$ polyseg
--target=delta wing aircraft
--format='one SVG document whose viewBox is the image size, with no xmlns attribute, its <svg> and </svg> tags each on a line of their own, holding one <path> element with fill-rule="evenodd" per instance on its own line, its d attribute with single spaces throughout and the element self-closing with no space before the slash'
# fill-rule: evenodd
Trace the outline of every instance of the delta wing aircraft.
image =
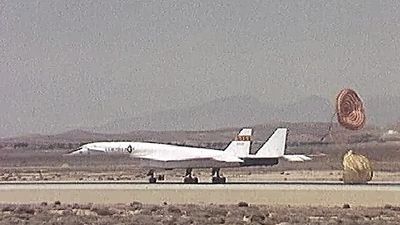
<svg viewBox="0 0 400 225">
<path fill-rule="evenodd" d="M 199 179 L 192 175 L 192 168 L 212 168 L 212 183 L 225 183 L 227 179 L 220 174 L 220 168 L 252 166 L 272 166 L 277 164 L 281 158 L 291 161 L 306 161 L 312 159 L 304 155 L 285 155 L 287 132 L 287 128 L 279 128 L 274 133 L 255 154 L 250 154 L 252 129 L 245 128 L 241 130 L 234 140 L 228 146 L 225 150 L 181 146 L 166 144 L 139 142 L 100 142 L 83 145 L 71 154 L 75 154 L 95 152 L 128 152 L 131 157 L 140 159 L 139 166 L 151 169 L 148 173 L 150 183 L 156 183 L 157 180 L 163 180 L 164 176 L 155 177 L 154 169 L 175 169 L 184 168 L 186 171 L 183 182 L 186 183 L 198 183 Z"/>
</svg>

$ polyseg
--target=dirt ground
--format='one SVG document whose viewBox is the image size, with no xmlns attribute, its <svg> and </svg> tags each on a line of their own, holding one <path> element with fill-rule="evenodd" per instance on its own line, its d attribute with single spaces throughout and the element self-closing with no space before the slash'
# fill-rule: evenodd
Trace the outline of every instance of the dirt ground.
<svg viewBox="0 0 400 225">
<path fill-rule="evenodd" d="M 400 224 L 400 208 L 389 205 L 373 208 L 369 208 L 359 207 L 353 208 L 349 205 L 333 207 L 304 207 L 282 206 L 254 205 L 249 205 L 245 202 L 241 202 L 235 205 L 172 205 L 165 203 L 158 205 L 145 205 L 139 202 L 133 202 L 129 204 L 100 205 L 90 204 L 63 204 L 59 202 L 49 203 L 44 202 L 37 205 L 16 205 L 8 204 L 0 206 L 0 224 L 75 224 L 79 225 L 90 224 L 106 225 L 107 224 L 136 224 L 140 225 L 167 224 L 271 224 L 287 225 L 302 224 L 328 225 L 345 224 L 359 225 L 388 224 Z"/>
</svg>

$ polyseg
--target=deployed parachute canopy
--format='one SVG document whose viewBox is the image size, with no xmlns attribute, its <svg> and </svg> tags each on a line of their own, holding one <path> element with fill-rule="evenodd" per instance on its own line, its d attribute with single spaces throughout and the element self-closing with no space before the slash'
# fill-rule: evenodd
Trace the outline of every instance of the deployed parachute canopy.
<svg viewBox="0 0 400 225">
<path fill-rule="evenodd" d="M 363 103 L 363 102 L 359 96 L 354 90 L 350 89 L 342 89 L 338 94 L 336 98 L 336 110 L 331 119 L 330 124 L 328 128 L 328 133 L 324 135 L 321 139 L 322 142 L 328 135 L 332 138 L 331 129 L 332 131 L 333 121 L 336 114 L 338 122 L 342 127 L 347 129 L 354 130 L 358 130 L 362 129 L 365 125 L 366 121 L 365 109 Z"/>
<path fill-rule="evenodd" d="M 347 129 L 354 130 L 358 130 L 364 127 L 366 120 L 365 110 L 362 101 L 358 95 L 354 90 L 350 89 L 344 89 L 337 95 L 336 102 L 336 113 L 338 121 L 340 125 Z"/>
</svg>

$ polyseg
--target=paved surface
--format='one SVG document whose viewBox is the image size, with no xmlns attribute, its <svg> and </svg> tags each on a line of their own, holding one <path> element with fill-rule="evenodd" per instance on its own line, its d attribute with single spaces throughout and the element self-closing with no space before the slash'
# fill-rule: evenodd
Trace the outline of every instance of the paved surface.
<svg viewBox="0 0 400 225">
<path fill-rule="evenodd" d="M 115 184 L 138 185 L 149 185 L 149 182 L 146 180 L 141 180 L 129 181 L 125 180 L 113 181 L 91 181 L 69 180 L 61 181 L 0 181 L 0 186 L 15 185 L 47 185 L 60 184 L 67 185 L 78 185 L 101 184 Z M 350 185 L 346 185 L 342 182 L 334 181 L 306 181 L 302 180 L 286 181 L 269 181 L 249 180 L 244 181 L 229 181 L 224 185 L 274 185 L 302 185 L 309 186 L 313 185 L 328 186 L 332 185 L 341 186 L 352 186 Z M 359 186 L 400 186 L 400 182 L 392 181 L 388 182 L 376 181 L 368 182 L 368 184 L 360 185 Z M 187 186 L 189 184 L 183 184 L 182 181 L 175 180 L 173 181 L 157 181 L 157 185 L 172 185 L 170 184 L 179 185 L 183 185 Z M 201 182 L 196 185 L 213 185 L 209 182 Z"/>
<path fill-rule="evenodd" d="M 243 201 L 254 204 L 291 205 L 309 205 L 340 206 L 346 203 L 356 206 L 383 206 L 387 204 L 397 205 L 400 201 L 400 185 L 394 184 L 357 185 L 327 184 L 308 184 L 292 183 L 288 184 L 276 183 L 229 184 L 223 185 L 201 184 L 202 185 L 164 184 L 122 183 L 114 182 L 102 183 L 70 183 L 53 183 L 16 183 L 10 184 L 0 183 L 0 202 L 7 203 L 39 203 L 44 201 L 53 202 L 58 200 L 65 203 L 128 203 L 134 201 L 139 201 L 143 203 L 158 204 L 164 202 L 181 204 L 188 203 L 196 204 L 200 203 L 233 204 Z"/>
</svg>

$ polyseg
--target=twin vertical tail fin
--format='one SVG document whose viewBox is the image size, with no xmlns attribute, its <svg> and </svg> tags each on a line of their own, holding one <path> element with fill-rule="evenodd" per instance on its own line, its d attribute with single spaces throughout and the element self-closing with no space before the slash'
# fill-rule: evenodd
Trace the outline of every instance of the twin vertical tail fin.
<svg viewBox="0 0 400 225">
<path fill-rule="evenodd" d="M 287 133 L 287 128 L 278 128 L 263 146 L 257 151 L 256 156 L 260 158 L 279 158 L 284 156 L 285 152 Z"/>
<path fill-rule="evenodd" d="M 285 159 L 289 161 L 299 161 L 299 162 L 311 160 L 311 158 L 307 156 L 303 155 L 285 155 L 286 144 L 288 128 L 278 128 L 266 142 L 257 152 L 255 155 L 250 155 L 251 140 L 252 134 L 252 129 L 245 128 L 241 130 L 239 134 L 236 137 L 225 150 L 224 152 L 232 156 L 239 158 L 281 158 Z"/>
<path fill-rule="evenodd" d="M 250 151 L 251 144 L 252 130 L 253 129 L 247 128 L 243 128 L 235 138 L 235 140 L 230 143 L 228 147 L 224 150 L 224 152 L 240 158 L 249 155 Z"/>
</svg>

